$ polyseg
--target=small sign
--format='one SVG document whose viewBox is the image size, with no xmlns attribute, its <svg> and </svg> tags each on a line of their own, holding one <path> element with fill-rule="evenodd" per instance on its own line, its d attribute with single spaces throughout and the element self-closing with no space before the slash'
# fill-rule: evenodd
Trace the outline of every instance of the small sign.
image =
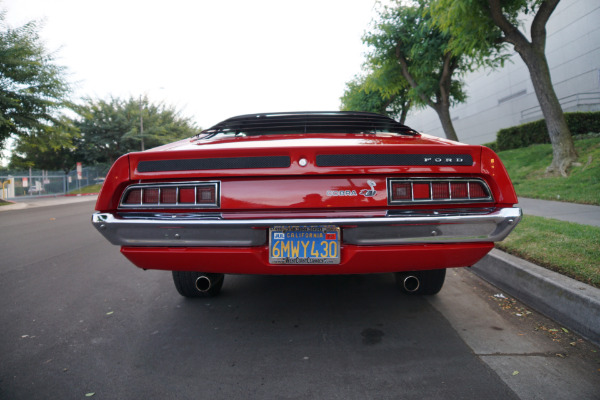
<svg viewBox="0 0 600 400">
<path fill-rule="evenodd" d="M 80 180 L 82 179 L 82 164 L 81 162 L 77 162 L 77 179 Z"/>
<path fill-rule="evenodd" d="M 22 187 L 26 188 L 27 187 L 29 186 L 28 182 L 28 178 L 27 177 L 23 177 L 22 180 Z"/>
</svg>

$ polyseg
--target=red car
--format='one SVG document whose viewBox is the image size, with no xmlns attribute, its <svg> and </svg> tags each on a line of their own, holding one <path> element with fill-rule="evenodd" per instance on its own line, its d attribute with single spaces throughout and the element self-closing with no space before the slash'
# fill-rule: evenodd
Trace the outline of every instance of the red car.
<svg viewBox="0 0 600 400">
<path fill-rule="evenodd" d="M 194 137 L 143 152 L 131 153 L 118 158 L 107 176 L 96 205 L 92 223 L 111 243 L 121 246 L 121 253 L 141 269 L 171 270 L 177 291 L 185 297 L 214 296 L 221 290 L 224 274 L 336 274 L 394 273 L 401 291 L 416 294 L 436 294 L 443 286 L 446 268 L 470 266 L 478 261 L 512 230 L 521 218 L 521 210 L 513 207 L 517 200 L 512 184 L 498 156 L 486 147 L 458 143 L 423 134 L 382 115 L 358 112 L 295 112 L 245 115 L 228 119 Z"/>
</svg>

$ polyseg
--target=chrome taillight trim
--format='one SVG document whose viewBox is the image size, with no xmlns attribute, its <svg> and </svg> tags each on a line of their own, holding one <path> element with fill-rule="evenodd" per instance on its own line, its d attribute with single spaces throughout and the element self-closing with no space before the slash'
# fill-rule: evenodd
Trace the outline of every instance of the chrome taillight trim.
<svg viewBox="0 0 600 400">
<path fill-rule="evenodd" d="M 482 203 L 494 201 L 491 190 L 485 181 L 479 178 L 424 178 L 387 178 L 387 185 L 388 205 L 395 205 L 418 204 L 438 204 L 461 203 Z M 411 199 L 405 200 L 392 200 L 392 187 L 393 183 L 411 183 Z M 432 183 L 447 183 L 450 198 L 446 199 L 434 199 Z M 415 199 L 413 184 L 418 183 L 425 183 L 429 183 L 429 199 Z M 467 183 L 467 198 L 452 198 L 451 183 Z M 487 197 L 471 198 L 470 187 L 469 183 L 474 183 L 481 184 L 488 195 Z"/>
<path fill-rule="evenodd" d="M 119 209 L 153 209 L 160 208 L 164 209 L 175 208 L 219 208 L 221 202 L 220 185 L 220 181 L 194 181 L 190 182 L 180 182 L 158 183 L 136 184 L 130 185 L 124 190 L 119 203 Z M 214 187 L 215 193 L 215 198 L 213 203 L 199 203 L 197 198 L 198 194 L 198 188 Z M 166 188 L 174 188 L 176 189 L 175 203 L 161 203 L 161 189 Z M 158 189 L 158 203 L 154 204 L 143 204 L 144 192 L 146 189 Z M 179 195 L 180 189 L 185 189 L 187 188 L 194 189 L 194 203 L 183 203 L 179 202 Z M 140 203 L 132 204 L 126 204 L 124 203 L 130 191 L 141 188 Z"/>
</svg>

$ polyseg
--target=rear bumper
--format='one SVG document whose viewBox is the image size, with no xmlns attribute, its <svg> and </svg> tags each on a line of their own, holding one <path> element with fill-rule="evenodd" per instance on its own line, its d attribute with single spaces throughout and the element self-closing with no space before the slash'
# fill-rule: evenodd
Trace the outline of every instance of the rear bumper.
<svg viewBox="0 0 600 400">
<path fill-rule="evenodd" d="M 272 226 L 293 225 L 335 225 L 341 227 L 343 245 L 370 246 L 388 245 L 462 243 L 489 243 L 503 240 L 512 230 L 521 219 L 521 209 L 516 208 L 470 209 L 427 211 L 427 213 L 413 211 L 397 212 L 389 211 L 385 217 L 349 218 L 242 219 L 225 219 L 215 214 L 199 214 L 133 213 L 127 214 L 95 213 L 92 217 L 92 223 L 111 243 L 122 246 L 133 247 L 250 247 L 266 246 L 268 239 L 267 230 Z"/>
<path fill-rule="evenodd" d="M 269 264 L 269 246 L 231 248 L 227 249 L 211 247 L 179 247 L 175 248 L 153 247 L 121 247 L 121 253 L 139 268 L 145 269 L 210 272 L 210 273 L 268 275 L 312 275 L 335 274 L 365 274 L 437 269 L 472 266 L 493 248 L 493 243 L 463 243 L 461 244 L 433 244 L 386 246 L 364 246 L 342 245 L 340 264 Z"/>
</svg>

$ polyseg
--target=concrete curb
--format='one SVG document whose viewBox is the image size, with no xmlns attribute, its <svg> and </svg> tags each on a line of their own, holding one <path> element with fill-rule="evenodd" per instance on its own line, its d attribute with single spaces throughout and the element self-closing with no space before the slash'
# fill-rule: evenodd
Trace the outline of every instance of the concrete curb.
<svg viewBox="0 0 600 400">
<path fill-rule="evenodd" d="M 473 272 L 531 307 L 586 338 L 595 344 L 600 346 L 600 289 L 595 288 L 498 250 L 494 249 L 485 257 L 471 268 Z"/>
</svg>

